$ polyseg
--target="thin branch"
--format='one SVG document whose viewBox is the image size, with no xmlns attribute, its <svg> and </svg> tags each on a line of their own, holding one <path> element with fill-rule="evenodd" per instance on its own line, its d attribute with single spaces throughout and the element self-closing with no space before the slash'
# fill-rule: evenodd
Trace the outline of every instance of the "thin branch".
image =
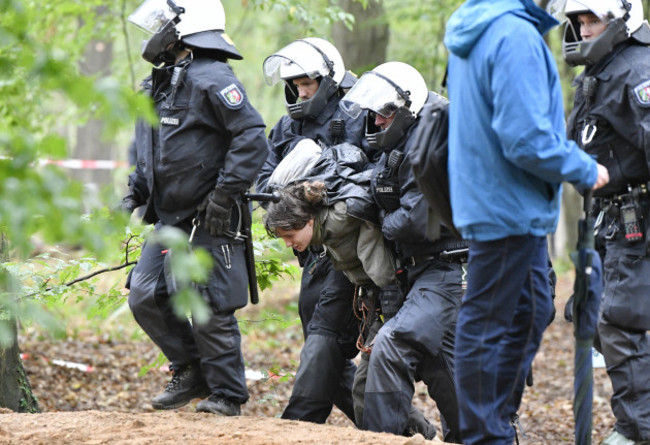
<svg viewBox="0 0 650 445">
<path fill-rule="evenodd" d="M 138 261 L 129 261 L 129 244 L 135 237 L 135 235 L 131 235 L 126 241 L 125 252 L 125 263 L 120 265 L 106 268 L 99 270 L 87 275 L 66 283 L 64 285 L 69 287 L 79 282 L 87 280 L 96 276 L 100 274 L 114 271 L 122 269 L 127 267 L 131 265 L 137 264 Z M 48 291 L 52 289 L 50 288 L 45 290 Z"/>
<path fill-rule="evenodd" d="M 123 269 L 129 266 L 137 264 L 138 261 L 129 261 L 130 243 L 137 236 L 131 235 L 125 243 L 125 262 L 117 266 L 109 267 L 95 271 L 87 275 L 80 277 L 68 282 L 64 283 L 63 286 L 70 287 L 77 283 L 87 280 L 101 274 L 118 270 Z M 37 292 L 34 292 L 18 297 L 18 300 L 33 297 L 42 292 L 52 291 L 53 287 L 46 287 Z M 49 278 L 44 284 L 45 287 L 50 281 Z"/>
<path fill-rule="evenodd" d="M 64 285 L 69 287 L 79 282 L 87 280 L 96 276 L 100 274 L 114 271 L 122 269 L 131 265 L 137 264 L 137 261 L 129 262 L 127 262 L 118 266 L 111 267 L 99 270 L 87 275 L 66 283 Z M 49 288 L 45 290 L 48 291 L 53 288 Z"/>
</svg>

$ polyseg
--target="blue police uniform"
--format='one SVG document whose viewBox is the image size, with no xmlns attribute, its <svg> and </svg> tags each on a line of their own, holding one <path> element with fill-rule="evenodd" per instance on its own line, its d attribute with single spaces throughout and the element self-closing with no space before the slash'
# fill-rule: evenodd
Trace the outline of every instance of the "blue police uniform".
<svg viewBox="0 0 650 445">
<path fill-rule="evenodd" d="M 152 96 L 159 119 L 158 125 L 153 127 L 144 122 L 137 123 L 135 140 L 138 165 L 129 178 L 129 192 L 126 199 L 136 204 L 146 204 L 144 221 L 155 224 L 155 232 L 170 225 L 191 234 L 198 207 L 215 186 L 235 200 L 250 187 L 260 169 L 268 148 L 262 118 L 249 102 L 244 89 L 227 63 L 210 57 L 201 57 L 196 55 L 193 59 L 187 58 L 174 65 L 153 69 L 152 76 L 145 81 L 145 90 Z M 204 382 L 196 396 L 221 396 L 236 405 L 248 401 L 240 334 L 234 311 L 246 305 L 248 297 L 248 281 L 243 242 L 225 236 L 213 237 L 199 224 L 191 245 L 205 249 L 212 254 L 214 264 L 207 283 L 196 287 L 213 311 L 207 323 L 200 325 L 178 317 L 173 312 L 170 301 L 171 283 L 165 278 L 164 267 L 166 253 L 163 246 L 155 242 L 145 242 L 140 259 L 130 274 L 128 285 L 130 291 L 128 302 L 137 322 L 171 362 L 171 370 L 178 370 L 189 366 L 200 367 Z M 231 229 L 237 230 L 240 203 L 234 203 L 232 209 Z"/>
<path fill-rule="evenodd" d="M 467 245 L 461 240 L 453 237 L 447 228 L 441 227 L 439 238 L 431 232 L 432 211 L 416 184 L 408 154 L 415 140 L 416 124 L 411 127 L 405 140 L 390 153 L 383 154 L 373 172 L 371 191 L 382 215 L 382 232 L 392 246 L 401 265 L 402 284 L 406 294 L 405 300 L 395 315 L 378 330 L 367 366 L 367 377 L 359 373 L 354 385 L 362 385 L 366 377 L 362 421 L 365 429 L 403 434 L 408 425 L 415 380 L 423 380 L 442 415 L 445 442 L 460 442 L 453 362 L 456 319 L 462 296 L 462 256 L 448 256 L 449 252 L 464 249 Z M 432 100 L 436 97 L 431 92 L 428 100 Z"/>
<path fill-rule="evenodd" d="M 648 191 L 650 148 L 650 48 L 628 40 L 618 45 L 597 64 L 589 66 L 576 79 L 575 105 L 568 124 L 569 135 L 587 152 L 608 168 L 610 181 L 606 186 L 595 191 L 595 214 L 600 215 L 597 236 L 598 249 L 603 259 L 605 284 L 598 327 L 598 347 L 603 353 L 614 391 L 611 403 L 616 420 L 615 429 L 629 439 L 637 441 L 650 440 L 650 337 L 647 332 L 650 328 L 650 258 L 648 254 L 648 231 L 650 227 L 650 197 Z M 591 88 L 583 88 L 586 82 L 591 83 Z"/>
</svg>

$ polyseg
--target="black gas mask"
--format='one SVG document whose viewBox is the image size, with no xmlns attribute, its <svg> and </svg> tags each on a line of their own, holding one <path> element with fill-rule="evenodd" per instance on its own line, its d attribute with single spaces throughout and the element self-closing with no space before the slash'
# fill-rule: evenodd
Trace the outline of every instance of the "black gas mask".
<svg viewBox="0 0 650 445">
<path fill-rule="evenodd" d="M 163 63 L 172 63 L 175 59 L 175 54 L 172 50 L 179 41 L 178 32 L 175 26 L 180 20 L 178 16 L 169 22 L 149 39 L 143 42 L 142 51 L 142 57 L 147 61 L 157 66 Z"/>
<path fill-rule="evenodd" d="M 290 117 L 297 120 L 308 118 L 314 119 L 318 117 L 329 101 L 332 96 L 338 91 L 338 85 L 330 75 L 320 77 L 319 86 L 316 92 L 310 99 L 304 100 L 299 100 L 298 90 L 291 80 L 285 80 L 285 104 Z"/>
<path fill-rule="evenodd" d="M 397 147 L 407 134 L 408 129 L 412 126 L 416 119 L 412 112 L 407 107 L 399 107 L 394 113 L 394 119 L 386 129 L 382 129 L 375 124 L 376 112 L 370 112 L 366 118 L 366 132 L 365 136 L 368 143 L 369 147 L 382 150 L 387 152 Z"/>
<path fill-rule="evenodd" d="M 580 36 L 580 26 L 577 21 L 577 15 L 572 15 L 569 19 L 565 28 L 562 45 L 562 55 L 565 61 L 571 66 L 584 65 L 594 65 L 613 50 L 616 45 L 628 39 L 627 29 L 625 21 L 625 17 L 612 20 L 607 26 L 604 32 L 596 37 L 587 41 L 582 40 Z"/>
</svg>

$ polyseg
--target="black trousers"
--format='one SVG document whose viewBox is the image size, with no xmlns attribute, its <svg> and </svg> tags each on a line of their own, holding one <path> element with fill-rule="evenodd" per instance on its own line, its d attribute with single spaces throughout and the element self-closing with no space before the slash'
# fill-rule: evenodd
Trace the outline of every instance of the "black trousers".
<svg viewBox="0 0 650 445">
<path fill-rule="evenodd" d="M 161 244 L 147 241 L 143 247 L 141 257 L 131 273 L 129 283 L 130 292 L 128 302 L 136 321 L 170 361 L 172 370 L 186 365 L 200 363 L 204 378 L 212 393 L 240 404 L 245 403 L 249 396 L 245 378 L 245 369 L 241 346 L 241 337 L 234 310 L 246 304 L 248 293 L 243 244 L 229 239 L 212 237 L 199 226 L 194 237 L 193 247 L 203 247 L 212 254 L 214 264 L 208 283 L 196 288 L 213 311 L 205 324 L 191 323 L 189 319 L 174 314 L 168 289 L 173 288 L 170 277 L 165 275 L 165 257 L 171 254 Z M 176 226 L 190 235 L 191 225 L 188 221 Z M 158 232 L 165 226 L 157 224 L 154 231 Z"/>
<path fill-rule="evenodd" d="M 363 427 L 368 430 L 401 434 L 408 424 L 414 390 L 414 381 L 421 380 L 427 385 L 429 395 L 435 400 L 444 423 L 445 441 L 460 442 L 460 435 L 454 371 L 454 349 L 456 320 L 462 296 L 461 275 L 461 264 L 435 260 L 407 269 L 408 291 L 405 301 L 396 316 L 387 321 L 378 331 L 369 359 L 364 398 Z"/>
<path fill-rule="evenodd" d="M 650 328 L 650 258 L 646 252 L 646 242 L 628 243 L 625 239 L 623 230 L 619 230 L 605 242 L 604 273 L 605 286 L 601 304 L 601 314 L 598 325 L 599 349 L 604 357 L 613 388 L 611 404 L 616 420 L 615 429 L 629 439 L 637 441 L 650 440 L 650 336 L 647 332 Z M 622 227 L 619 221 L 608 220 L 603 229 L 612 231 L 616 227 Z M 645 223 L 650 225 L 650 220 L 646 214 Z"/>
<path fill-rule="evenodd" d="M 358 352 L 355 345 L 358 330 L 352 307 L 354 292 L 354 287 L 341 271 L 336 271 L 327 257 L 311 252 L 304 264 L 299 301 L 299 309 L 305 337 L 305 344 L 301 352 L 300 363 L 289 402 L 281 418 L 324 423 L 335 405 L 354 422 L 352 395 L 352 383 L 356 367 L 351 360 Z"/>
</svg>

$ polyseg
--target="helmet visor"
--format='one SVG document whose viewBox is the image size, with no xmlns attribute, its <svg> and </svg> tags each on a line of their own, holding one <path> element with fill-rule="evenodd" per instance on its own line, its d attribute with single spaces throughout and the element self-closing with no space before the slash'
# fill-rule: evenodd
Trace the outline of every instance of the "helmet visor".
<svg viewBox="0 0 650 445">
<path fill-rule="evenodd" d="M 546 12 L 552 16 L 561 23 L 565 21 L 566 17 L 565 16 L 565 8 L 568 0 L 550 0 L 546 5 Z"/>
<path fill-rule="evenodd" d="M 605 23 L 608 23 L 614 19 L 621 17 L 621 11 L 613 10 L 611 1 L 595 0 L 588 1 L 586 0 L 570 0 L 567 1 L 565 13 L 568 15 L 579 12 L 590 11 Z"/>
<path fill-rule="evenodd" d="M 406 105 L 406 100 L 401 96 L 393 85 L 385 79 L 377 75 L 371 71 L 363 74 L 360 78 L 342 99 L 340 102 L 340 106 L 343 111 L 351 117 L 356 119 L 364 109 L 370 110 L 384 117 L 388 118 L 399 108 Z"/>
<path fill-rule="evenodd" d="M 127 20 L 140 28 L 150 34 L 155 34 L 178 15 L 169 7 L 167 0 L 146 0 L 130 15 Z"/>
<path fill-rule="evenodd" d="M 277 52 L 266 58 L 263 64 L 263 70 L 266 83 L 273 86 L 281 80 L 286 80 L 301 77 L 309 77 L 313 79 L 329 74 L 331 70 L 328 66 L 322 54 L 310 44 L 304 41 L 298 40 L 286 46 Z"/>
</svg>

